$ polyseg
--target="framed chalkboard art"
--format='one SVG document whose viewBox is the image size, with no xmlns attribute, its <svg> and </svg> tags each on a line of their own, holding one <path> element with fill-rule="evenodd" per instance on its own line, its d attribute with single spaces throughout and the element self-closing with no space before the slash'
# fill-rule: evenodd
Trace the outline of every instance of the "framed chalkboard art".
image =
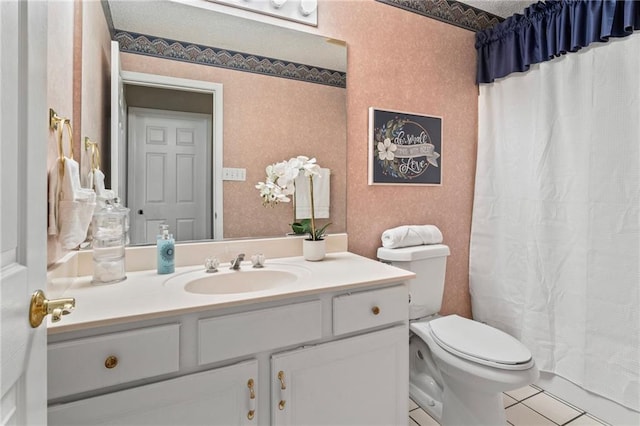
<svg viewBox="0 0 640 426">
<path fill-rule="evenodd" d="M 369 185 L 442 185 L 442 117 L 431 116 L 369 108 Z"/>
</svg>

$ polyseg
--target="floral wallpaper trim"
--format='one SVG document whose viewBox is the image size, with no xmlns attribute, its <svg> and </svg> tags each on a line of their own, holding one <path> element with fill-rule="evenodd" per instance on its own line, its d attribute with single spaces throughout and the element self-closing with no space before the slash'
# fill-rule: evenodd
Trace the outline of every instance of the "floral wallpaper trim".
<svg viewBox="0 0 640 426">
<path fill-rule="evenodd" d="M 504 20 L 504 18 L 498 16 L 454 0 L 376 0 L 376 1 L 397 7 L 451 24 L 475 32 L 489 28 Z"/>
<path fill-rule="evenodd" d="M 346 88 L 346 73 L 327 69 L 270 58 L 207 46 L 118 30 L 115 29 L 113 39 L 119 42 L 121 52 L 138 54 L 192 63 L 266 75 L 337 87 Z"/>
</svg>

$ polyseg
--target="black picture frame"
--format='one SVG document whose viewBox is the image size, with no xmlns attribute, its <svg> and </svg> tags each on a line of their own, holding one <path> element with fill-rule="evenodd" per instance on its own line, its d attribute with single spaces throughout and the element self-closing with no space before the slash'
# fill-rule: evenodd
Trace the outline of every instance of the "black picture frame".
<svg viewBox="0 0 640 426">
<path fill-rule="evenodd" d="M 379 109 L 371 107 L 369 111 L 369 172 L 368 181 L 369 185 L 442 185 L 442 147 L 442 117 L 427 115 Z"/>
</svg>

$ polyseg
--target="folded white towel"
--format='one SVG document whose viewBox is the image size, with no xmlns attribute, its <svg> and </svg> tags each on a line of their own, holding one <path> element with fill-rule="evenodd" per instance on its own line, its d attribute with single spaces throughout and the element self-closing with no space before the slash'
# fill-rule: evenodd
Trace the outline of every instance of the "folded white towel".
<svg viewBox="0 0 640 426">
<path fill-rule="evenodd" d="M 313 180 L 314 198 L 314 218 L 330 218 L 330 169 L 326 168 L 320 168 L 320 172 L 319 176 L 314 176 Z M 309 183 L 309 178 L 302 174 L 295 180 L 296 189 L 295 196 L 296 210 L 295 214 L 297 219 L 305 219 L 311 217 L 311 209 Z"/>
<path fill-rule="evenodd" d="M 389 229 L 383 232 L 381 237 L 383 247 L 388 248 L 395 248 L 433 244 L 438 244 L 443 242 L 443 236 L 440 230 L 435 225 L 404 225 L 395 228 Z"/>
</svg>

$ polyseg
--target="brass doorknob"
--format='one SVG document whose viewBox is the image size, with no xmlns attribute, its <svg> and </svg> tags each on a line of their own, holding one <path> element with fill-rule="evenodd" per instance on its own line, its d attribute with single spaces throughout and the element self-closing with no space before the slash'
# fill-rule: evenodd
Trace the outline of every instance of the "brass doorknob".
<svg viewBox="0 0 640 426">
<path fill-rule="evenodd" d="M 70 314 L 75 307 L 75 298 L 65 298 L 48 300 L 42 290 L 38 290 L 32 294 L 29 312 L 29 321 L 32 328 L 38 327 L 46 316 L 50 314 L 52 315 L 52 321 L 55 322 L 60 321 L 63 315 Z"/>
</svg>

